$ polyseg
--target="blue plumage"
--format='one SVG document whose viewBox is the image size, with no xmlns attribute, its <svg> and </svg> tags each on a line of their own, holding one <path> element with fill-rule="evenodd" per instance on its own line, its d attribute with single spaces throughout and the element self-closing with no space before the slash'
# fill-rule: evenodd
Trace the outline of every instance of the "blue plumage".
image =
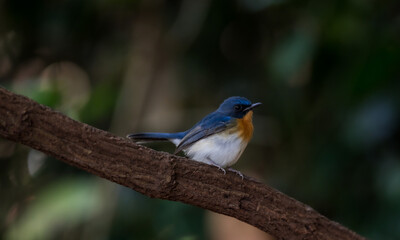
<svg viewBox="0 0 400 240">
<path fill-rule="evenodd" d="M 230 97 L 223 102 L 216 111 L 206 116 L 187 131 L 174 133 L 145 133 L 129 134 L 127 137 L 137 142 L 159 141 L 168 140 L 174 143 L 177 147 L 175 153 L 183 151 L 194 160 L 217 166 L 225 172 L 224 168 L 230 166 L 236 162 L 246 146 L 249 139 L 242 138 L 241 129 L 243 124 L 250 124 L 251 128 L 250 138 L 252 133 L 251 112 L 253 108 L 260 105 L 261 103 L 252 104 L 248 99 L 241 97 Z"/>
<path fill-rule="evenodd" d="M 207 116 L 186 132 L 186 135 L 182 138 L 181 142 L 177 146 L 177 150 L 176 148 L 175 154 L 181 151 L 199 140 L 209 136 L 213 134 L 216 134 L 234 126 L 234 118 L 224 115 L 217 111 L 212 113 Z"/>
<path fill-rule="evenodd" d="M 134 140 L 138 142 L 155 141 L 159 141 L 159 140 L 163 141 L 167 141 L 169 139 L 182 139 L 186 134 L 186 132 L 180 132 L 176 133 L 143 133 L 131 134 L 127 135 L 127 137 Z"/>
</svg>

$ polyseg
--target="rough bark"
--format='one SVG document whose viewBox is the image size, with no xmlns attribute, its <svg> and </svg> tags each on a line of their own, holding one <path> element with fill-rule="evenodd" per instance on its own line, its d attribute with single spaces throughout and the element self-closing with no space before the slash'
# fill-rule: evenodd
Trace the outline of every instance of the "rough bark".
<svg viewBox="0 0 400 240">
<path fill-rule="evenodd" d="M 62 114 L 54 111 L 25 97 L 14 94 L 0 87 L 0 136 L 36 149 L 74 166 L 132 189 L 150 197 L 182 202 L 193 205 L 219 213 L 231 216 L 248 223 L 280 239 L 365 239 L 337 223 L 330 220 L 318 213 L 310 207 L 266 185 L 247 177 L 243 179 L 234 173 L 228 171 L 225 175 L 215 167 L 189 160 L 185 158 L 153 150 L 133 143 L 126 139 L 73 120 Z"/>
</svg>

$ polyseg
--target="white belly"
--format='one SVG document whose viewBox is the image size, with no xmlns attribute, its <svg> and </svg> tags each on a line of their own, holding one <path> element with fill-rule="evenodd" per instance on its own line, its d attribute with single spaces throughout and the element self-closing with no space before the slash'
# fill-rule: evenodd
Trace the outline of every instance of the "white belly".
<svg viewBox="0 0 400 240">
<path fill-rule="evenodd" d="M 243 152 L 247 145 L 247 142 L 242 140 L 237 133 L 231 134 L 223 133 L 221 134 L 213 135 L 198 141 L 183 151 L 191 158 L 191 159 L 211 165 L 215 164 L 219 166 L 224 168 L 229 167 L 236 163 L 239 158 Z"/>
</svg>

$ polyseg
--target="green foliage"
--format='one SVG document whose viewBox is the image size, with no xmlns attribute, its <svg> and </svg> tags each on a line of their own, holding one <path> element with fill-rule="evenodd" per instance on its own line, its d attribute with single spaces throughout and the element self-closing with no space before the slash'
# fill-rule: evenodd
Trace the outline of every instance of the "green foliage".
<svg viewBox="0 0 400 240">
<path fill-rule="evenodd" d="M 80 117 L 83 122 L 90 123 L 95 123 L 101 119 L 110 119 L 117 99 L 117 88 L 114 83 L 110 82 L 103 82 L 105 83 L 100 83 L 93 89 L 90 97 L 87 103 L 80 112 Z"/>
<path fill-rule="evenodd" d="M 97 183 L 92 179 L 64 179 L 52 185 L 45 188 L 27 208 L 21 219 L 6 232 L 6 239 L 44 239 L 53 239 L 60 233 L 68 234 L 68 230 L 78 226 L 100 216 L 100 213 L 105 204 L 104 199 L 101 195 L 101 190 Z"/>
<path fill-rule="evenodd" d="M 280 1 L 276 0 L 204 1 L 102 1 L 23 1 L 5 0 L 0 5 L 0 84 L 64 113 L 76 119 L 122 136 L 133 131 L 183 131 L 211 111 L 227 96 L 240 95 L 265 104 L 255 111 L 254 121 L 256 130 L 253 139 L 235 168 L 254 176 L 305 203 L 332 219 L 371 239 L 400 239 L 400 150 L 400 82 L 400 52 L 397 1 Z M 0 239 L 204 239 L 213 234 L 207 231 L 203 210 L 191 206 L 147 198 L 128 189 L 108 183 L 52 159 L 43 160 L 32 175 L 30 150 L 20 146 L 12 147 L 9 142 L 0 139 L 1 183 L 0 224 Z M 170 145 L 156 144 L 150 146 L 160 150 L 172 151 Z"/>
</svg>

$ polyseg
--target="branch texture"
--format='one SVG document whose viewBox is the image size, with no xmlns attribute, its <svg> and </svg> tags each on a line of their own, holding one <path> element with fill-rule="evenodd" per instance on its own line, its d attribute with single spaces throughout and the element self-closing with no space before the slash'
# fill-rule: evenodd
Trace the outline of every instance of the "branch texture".
<svg viewBox="0 0 400 240">
<path fill-rule="evenodd" d="M 268 186 L 247 177 L 243 180 L 236 174 L 228 171 L 225 176 L 215 167 L 189 160 L 185 158 L 153 150 L 136 144 L 128 140 L 71 119 L 60 113 L 56 112 L 25 97 L 14 94 L 0 87 L 0 136 L 13 141 L 24 144 L 86 171 L 109 180 L 128 187 L 150 197 L 179 201 L 233 217 L 250 224 L 280 239 L 338 239 L 342 240 L 351 239 L 365 239 L 337 223 L 330 220 L 318 213 L 310 207 Z"/>
</svg>

